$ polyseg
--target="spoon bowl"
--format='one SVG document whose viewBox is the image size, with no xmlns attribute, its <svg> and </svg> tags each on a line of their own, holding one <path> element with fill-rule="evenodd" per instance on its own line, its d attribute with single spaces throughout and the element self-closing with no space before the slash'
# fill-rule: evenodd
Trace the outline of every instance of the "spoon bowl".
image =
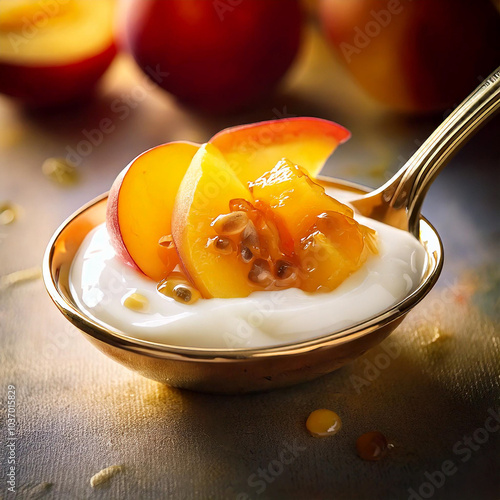
<svg viewBox="0 0 500 500">
<path fill-rule="evenodd" d="M 429 292 L 438 279 L 443 263 L 443 252 L 439 237 L 434 228 L 422 217 L 420 221 L 420 240 L 427 253 L 427 265 L 421 282 L 415 291 L 398 304 L 374 318 L 355 325 L 348 329 L 306 341 L 272 347 L 249 349 L 216 349 L 179 347 L 135 339 L 120 331 L 99 323 L 79 308 L 71 293 L 69 280 L 71 264 L 80 245 L 88 232 L 105 221 L 107 194 L 103 194 L 83 207 L 60 226 L 50 242 L 44 259 L 43 272 L 46 287 L 54 302 L 68 320 L 85 333 L 88 340 L 109 357 L 148 378 L 176 387 L 212 393 L 235 394 L 269 390 L 301 383 L 331 372 L 350 362 L 385 339 L 401 322 L 406 314 Z M 366 192 L 366 188 L 342 181 L 322 181 L 329 186 L 348 191 L 355 196 Z"/>
<path fill-rule="evenodd" d="M 117 330 L 95 320 L 78 306 L 70 290 L 70 268 L 76 253 L 86 235 L 106 219 L 107 193 L 84 206 L 61 225 L 50 241 L 43 261 L 43 277 L 50 296 L 67 319 L 86 334 L 87 339 L 109 357 L 146 377 L 175 387 L 212 393 L 235 394 L 269 390 L 308 381 L 333 371 L 350 362 L 385 339 L 401 322 L 409 311 L 427 295 L 437 281 L 443 265 L 443 250 L 438 234 L 428 221 L 420 215 L 420 207 L 429 185 L 449 158 L 479 126 L 500 107 L 500 73 L 497 71 L 459 106 L 391 180 L 379 189 L 368 193 L 368 189 L 348 182 L 322 178 L 321 182 L 327 186 L 347 191 L 355 209 L 362 214 L 410 232 L 419 239 L 427 254 L 426 265 L 419 285 L 405 299 L 374 317 L 345 329 L 305 341 L 262 348 L 215 349 L 174 346 L 131 338 L 126 331 Z"/>
</svg>

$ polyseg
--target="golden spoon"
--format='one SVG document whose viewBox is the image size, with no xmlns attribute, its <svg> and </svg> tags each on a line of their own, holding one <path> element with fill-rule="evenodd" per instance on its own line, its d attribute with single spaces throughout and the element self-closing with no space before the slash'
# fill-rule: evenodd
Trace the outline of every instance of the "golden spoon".
<svg viewBox="0 0 500 500">
<path fill-rule="evenodd" d="M 397 173 L 381 187 L 367 194 L 351 201 L 354 208 L 361 214 L 401 229 L 408 231 L 418 238 L 419 230 L 420 210 L 425 196 L 430 185 L 449 160 L 461 147 L 500 107 L 500 68 L 498 68 L 467 98 L 463 101 L 431 135 Z"/>
</svg>

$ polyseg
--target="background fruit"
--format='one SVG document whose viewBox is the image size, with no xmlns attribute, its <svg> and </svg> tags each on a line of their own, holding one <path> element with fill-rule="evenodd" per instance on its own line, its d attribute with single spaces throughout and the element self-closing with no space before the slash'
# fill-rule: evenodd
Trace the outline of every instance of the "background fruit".
<svg viewBox="0 0 500 500">
<path fill-rule="evenodd" d="M 89 2 L 85 0 L 68 0 L 64 2 L 43 2 L 15 0 L 2 0 L 2 8 L 0 12 L 0 92 L 15 97 L 32 106 L 45 106 L 64 103 L 89 94 L 112 61 L 116 53 L 114 42 L 112 22 L 114 14 L 114 2 L 110 0 L 101 0 L 97 2 Z"/>
<path fill-rule="evenodd" d="M 500 15 L 490 0 L 420 0 L 416 1 L 394 0 L 383 2 L 376 0 L 320 0 L 320 14 L 323 27 L 328 37 L 340 53 L 341 58 L 358 83 L 373 97 L 394 109 L 407 112 L 427 112 L 446 109 L 455 106 L 485 77 L 500 63 Z"/>
<path fill-rule="evenodd" d="M 299 46 L 302 17 L 298 0 L 246 0 L 239 2 L 223 0 L 128 0 L 123 13 L 126 42 L 139 66 L 161 86 L 187 104 L 213 112 L 231 111 L 250 105 L 270 92 L 285 73 L 295 56 Z"/>
</svg>

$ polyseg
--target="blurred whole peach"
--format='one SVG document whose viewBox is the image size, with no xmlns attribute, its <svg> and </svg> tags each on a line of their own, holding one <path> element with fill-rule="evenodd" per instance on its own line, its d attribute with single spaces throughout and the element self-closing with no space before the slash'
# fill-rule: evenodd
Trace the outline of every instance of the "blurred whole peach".
<svg viewBox="0 0 500 500">
<path fill-rule="evenodd" d="M 396 110 L 406 112 L 430 112 L 448 109 L 457 104 L 500 64 L 500 14 L 490 0 L 381 0 L 320 0 L 319 10 L 323 28 L 349 70 L 357 81 L 372 97 Z"/>
<path fill-rule="evenodd" d="M 299 0 L 128 0 L 123 3 L 122 24 L 126 44 L 138 64 L 156 83 L 188 105 L 210 112 L 229 112 L 251 105 L 271 92 L 289 67 L 299 49 L 302 17 Z"/>
<path fill-rule="evenodd" d="M 0 92 L 19 99 L 26 104 L 39 107 L 65 103 L 89 95 L 97 82 L 111 63 L 116 54 L 113 30 L 114 4 L 113 0 L 100 0 L 96 3 L 85 0 L 1 0 L 0 15 Z"/>
</svg>

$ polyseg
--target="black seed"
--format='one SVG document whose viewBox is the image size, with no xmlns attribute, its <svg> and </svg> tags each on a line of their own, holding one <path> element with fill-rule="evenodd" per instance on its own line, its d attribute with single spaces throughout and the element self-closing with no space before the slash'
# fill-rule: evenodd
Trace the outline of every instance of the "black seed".
<svg viewBox="0 0 500 500">
<path fill-rule="evenodd" d="M 248 247 L 244 246 L 242 246 L 240 252 L 241 252 L 241 256 L 244 262 L 247 263 L 251 261 L 253 257 L 253 253 L 252 252 Z"/>
<path fill-rule="evenodd" d="M 249 280 L 260 285 L 267 286 L 272 280 L 269 264 L 268 262 L 262 259 L 257 259 L 254 263 L 248 275 Z"/>
<path fill-rule="evenodd" d="M 231 243 L 229 239 L 227 238 L 221 237 L 217 237 L 215 243 L 216 248 L 223 250 L 227 249 L 230 245 Z"/>
<path fill-rule="evenodd" d="M 287 278 L 291 275 L 292 271 L 292 265 L 291 263 L 284 260 L 278 260 L 276 263 L 276 274 L 278 278 L 283 279 Z"/>
<path fill-rule="evenodd" d="M 186 288 L 181 285 L 180 287 L 179 285 L 174 288 L 174 291 L 179 298 L 185 302 L 188 303 L 191 301 L 192 295 L 190 291 Z"/>
</svg>

